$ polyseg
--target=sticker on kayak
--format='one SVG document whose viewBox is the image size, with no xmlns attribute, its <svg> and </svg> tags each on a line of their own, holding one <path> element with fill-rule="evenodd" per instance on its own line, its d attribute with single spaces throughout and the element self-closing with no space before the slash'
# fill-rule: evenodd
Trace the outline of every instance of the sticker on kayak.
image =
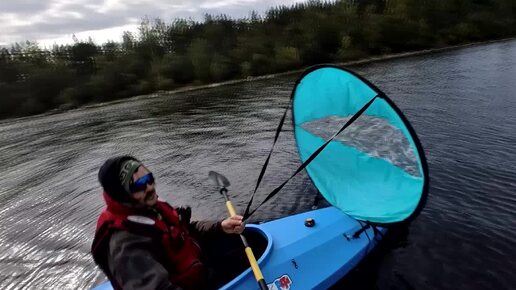
<svg viewBox="0 0 516 290">
<path fill-rule="evenodd" d="M 292 281 L 288 275 L 284 275 L 279 278 L 275 279 L 274 282 L 267 285 L 269 290 L 287 290 L 291 289 Z"/>
</svg>

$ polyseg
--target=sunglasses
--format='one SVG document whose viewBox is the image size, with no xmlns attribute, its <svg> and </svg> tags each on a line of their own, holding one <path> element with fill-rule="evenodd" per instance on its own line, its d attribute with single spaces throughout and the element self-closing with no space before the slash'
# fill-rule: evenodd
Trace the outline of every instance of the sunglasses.
<svg viewBox="0 0 516 290">
<path fill-rule="evenodd" d="M 130 185 L 130 189 L 131 193 L 133 193 L 145 190 L 148 184 L 150 185 L 154 184 L 155 180 L 152 173 L 148 173 L 148 174 L 140 178 Z"/>
</svg>

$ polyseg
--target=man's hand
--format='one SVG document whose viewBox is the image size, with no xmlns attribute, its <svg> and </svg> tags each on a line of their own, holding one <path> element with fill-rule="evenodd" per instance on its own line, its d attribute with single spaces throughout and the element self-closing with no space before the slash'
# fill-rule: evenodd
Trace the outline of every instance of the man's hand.
<svg viewBox="0 0 516 290">
<path fill-rule="evenodd" d="M 184 224 L 184 225 L 188 225 L 190 223 L 191 215 L 191 207 L 187 206 L 186 207 L 182 207 L 176 208 L 176 210 L 178 214 L 180 222 Z"/>
<path fill-rule="evenodd" d="M 221 225 L 224 232 L 230 234 L 240 234 L 244 231 L 245 225 L 242 221 L 243 217 L 239 215 L 234 215 L 236 216 L 229 217 L 222 221 Z"/>
</svg>

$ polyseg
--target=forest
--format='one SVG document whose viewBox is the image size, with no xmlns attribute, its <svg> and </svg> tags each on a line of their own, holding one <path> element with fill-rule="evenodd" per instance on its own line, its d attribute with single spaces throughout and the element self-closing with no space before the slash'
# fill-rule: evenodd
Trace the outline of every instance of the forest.
<svg viewBox="0 0 516 290">
<path fill-rule="evenodd" d="M 91 40 L 77 40 L 71 44 L 43 48 L 35 42 L 16 43 L 0 48 L 0 118 L 10 118 L 37 114 L 54 110 L 61 111 L 89 104 L 109 101 L 159 91 L 294 70 L 320 63 L 339 63 L 373 56 L 451 46 L 461 44 L 514 37 L 516 33 L 516 0 L 342 0 L 338 1 L 310 1 L 298 4 L 271 8 L 263 16 L 251 11 L 247 18 L 234 19 L 226 15 L 206 15 L 202 21 L 175 19 L 168 21 L 160 19 L 143 19 L 137 33 L 124 32 L 121 42 L 95 43 Z"/>
</svg>

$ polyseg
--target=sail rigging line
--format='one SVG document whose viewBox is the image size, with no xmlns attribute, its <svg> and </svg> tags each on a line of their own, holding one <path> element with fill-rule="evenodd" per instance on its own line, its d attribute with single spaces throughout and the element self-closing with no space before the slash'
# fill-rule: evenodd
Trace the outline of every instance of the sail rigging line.
<svg viewBox="0 0 516 290">
<path fill-rule="evenodd" d="M 272 147 L 268 157 L 265 163 L 254 191 L 248 204 L 245 212 L 243 218 L 244 221 L 255 212 L 261 206 L 273 197 L 295 176 L 300 172 L 314 160 L 333 140 L 337 136 L 348 127 L 364 113 L 378 97 L 382 97 L 379 94 L 375 96 L 368 102 L 347 121 L 338 131 L 314 152 L 292 175 L 279 186 L 268 194 L 267 196 L 254 210 L 250 211 L 250 208 L 255 195 L 257 189 L 262 178 L 269 161 L 271 154 L 280 132 L 287 112 L 289 108 L 292 101 L 292 97 L 284 115 L 277 130 L 275 139 Z"/>
<path fill-rule="evenodd" d="M 244 217 L 243 219 L 245 220 L 250 216 L 249 211 L 255 195 L 257 191 L 265 173 L 266 169 L 268 166 L 270 159 L 279 136 L 283 125 L 292 102 L 292 97 L 291 97 L 283 115 L 278 126 L 276 130 L 274 141 L 272 145 L 268 156 L 262 167 L 261 171 L 254 190 L 249 201 L 245 211 Z"/>
</svg>

